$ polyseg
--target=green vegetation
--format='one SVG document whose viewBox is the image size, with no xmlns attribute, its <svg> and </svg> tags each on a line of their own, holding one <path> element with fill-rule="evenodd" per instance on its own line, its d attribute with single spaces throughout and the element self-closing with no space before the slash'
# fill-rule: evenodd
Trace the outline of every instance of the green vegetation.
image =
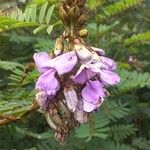
<svg viewBox="0 0 150 150">
<path fill-rule="evenodd" d="M 52 51 L 55 39 L 63 32 L 62 23 L 59 18 L 58 14 L 59 0 L 3 0 L 0 4 L 0 92 L 0 150 L 9 150 L 13 149 L 20 150 L 57 150 L 57 149 L 72 150 L 150 150 L 150 100 L 150 75 L 149 71 L 150 43 L 150 0 L 88 0 L 87 5 L 89 9 L 89 19 L 87 25 L 88 33 L 87 42 L 96 47 L 104 49 L 109 57 L 114 58 L 118 64 L 118 73 L 121 77 L 121 82 L 115 87 L 109 87 L 110 95 L 105 101 L 98 112 L 92 115 L 88 123 L 76 128 L 68 137 L 64 145 L 59 145 L 54 138 L 53 131 L 49 128 L 43 115 L 40 111 L 32 111 L 27 115 L 28 110 L 34 110 L 33 103 L 35 94 L 34 85 L 39 75 L 34 67 L 32 57 L 35 51 Z M 131 58 L 130 63 L 128 58 Z"/>
</svg>

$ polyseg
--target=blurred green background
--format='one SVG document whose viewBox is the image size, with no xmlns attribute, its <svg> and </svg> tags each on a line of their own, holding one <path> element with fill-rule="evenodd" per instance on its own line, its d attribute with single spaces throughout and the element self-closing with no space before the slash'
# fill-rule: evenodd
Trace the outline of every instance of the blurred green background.
<svg viewBox="0 0 150 150">
<path fill-rule="evenodd" d="M 18 119 L 31 107 L 35 94 L 34 85 L 39 75 L 32 65 L 33 61 L 32 57 L 35 52 L 40 51 L 45 51 L 49 52 L 53 50 L 55 39 L 62 33 L 63 29 L 58 13 L 59 0 L 0 0 L 0 126 L 0 150 L 57 150 L 61 149 L 66 150 L 150 150 L 150 101 L 150 75 L 149 71 L 150 49 L 150 0 L 87 0 L 87 6 L 89 10 L 89 19 L 87 25 L 89 35 L 86 41 L 88 44 L 105 50 L 107 55 L 117 61 L 118 67 L 117 71 L 121 77 L 121 83 L 114 87 L 109 87 L 110 96 L 106 99 L 99 112 L 93 114 L 93 118 L 92 123 L 90 122 L 75 129 L 68 137 L 66 141 L 63 145 L 59 145 L 54 139 L 53 132 L 48 126 L 44 117 L 40 110 L 31 113 L 22 119 Z M 3 124 L 5 118 L 12 120 L 14 116 L 19 120 L 7 124 Z"/>
</svg>

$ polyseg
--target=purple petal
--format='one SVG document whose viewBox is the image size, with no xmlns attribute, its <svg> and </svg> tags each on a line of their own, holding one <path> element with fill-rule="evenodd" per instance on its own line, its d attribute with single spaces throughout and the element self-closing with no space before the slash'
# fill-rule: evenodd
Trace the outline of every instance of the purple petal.
<svg viewBox="0 0 150 150">
<path fill-rule="evenodd" d="M 87 112 L 90 112 L 97 108 L 97 105 L 86 101 L 84 99 L 83 101 L 83 110 Z"/>
<path fill-rule="evenodd" d="M 57 56 L 56 58 L 52 59 L 50 63 L 50 67 L 51 67 L 56 69 L 58 73 L 59 74 L 61 75 L 69 72 L 73 69 L 77 62 L 77 57 L 74 51 L 73 51 Z"/>
<path fill-rule="evenodd" d="M 95 62 L 97 63 L 87 64 L 85 65 L 86 67 L 87 68 L 92 71 L 92 72 L 96 74 L 97 73 L 99 73 L 102 65 L 101 62 Z"/>
<path fill-rule="evenodd" d="M 49 70 L 45 72 L 45 73 L 41 75 L 36 83 L 36 89 L 40 91 L 44 91 L 48 94 L 50 98 L 54 96 L 58 90 L 60 86 L 58 81 L 55 77 L 56 70 L 52 69 Z"/>
<path fill-rule="evenodd" d="M 83 65 L 79 68 L 79 69 L 76 74 L 73 78 L 73 81 L 76 83 L 82 84 L 86 82 L 88 80 L 95 75 L 95 73 L 91 71 L 91 70 L 87 68 Z"/>
<path fill-rule="evenodd" d="M 39 52 L 41 53 L 35 53 L 33 57 L 38 70 L 40 73 L 43 73 L 49 70 L 50 68 L 49 63 L 51 59 L 49 55 L 48 54 L 44 52 Z"/>
<path fill-rule="evenodd" d="M 119 83 L 120 82 L 120 78 L 118 74 L 114 72 L 106 70 L 101 70 L 100 75 L 100 76 L 103 82 L 104 81 L 106 83 L 111 84 L 109 85 L 114 85 Z"/>
<path fill-rule="evenodd" d="M 101 82 L 97 80 L 98 81 L 93 81 L 89 80 L 86 85 L 84 89 L 82 91 L 82 95 L 83 99 L 89 102 L 94 104 L 98 103 L 100 97 L 104 97 L 105 96 L 103 87 Z"/>
<path fill-rule="evenodd" d="M 116 70 L 117 66 L 116 68 L 116 63 L 111 59 L 110 58 L 101 56 L 100 59 L 101 57 L 101 62 L 103 63 L 102 67 L 103 69 Z"/>
<path fill-rule="evenodd" d="M 95 104 L 88 102 L 85 100 L 83 100 L 83 110 L 87 112 L 90 112 L 99 108 L 102 104 L 104 100 L 103 98 L 100 98 L 97 104 Z"/>
<path fill-rule="evenodd" d="M 105 51 L 101 49 L 95 47 L 91 47 L 92 49 L 100 55 L 105 55 Z"/>
</svg>

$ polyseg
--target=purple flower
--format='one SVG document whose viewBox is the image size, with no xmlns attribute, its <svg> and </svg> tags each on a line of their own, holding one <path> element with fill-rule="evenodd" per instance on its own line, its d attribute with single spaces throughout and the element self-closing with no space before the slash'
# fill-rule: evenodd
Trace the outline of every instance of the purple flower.
<svg viewBox="0 0 150 150">
<path fill-rule="evenodd" d="M 114 85 L 119 83 L 120 82 L 120 78 L 118 74 L 114 72 L 107 70 L 101 70 L 99 75 L 100 75 L 101 80 L 105 83 L 110 85 Z"/>
<path fill-rule="evenodd" d="M 43 73 L 50 69 L 49 63 L 51 59 L 51 58 L 48 54 L 44 52 L 39 52 L 41 53 L 35 53 L 33 57 L 38 70 L 40 73 Z"/>
<path fill-rule="evenodd" d="M 104 89 L 102 84 L 101 82 L 97 80 L 93 81 L 90 80 L 86 82 L 86 86 L 85 87 L 82 91 L 83 103 L 84 101 L 83 109 L 88 112 L 92 111 L 92 110 L 96 109 L 99 104 L 100 102 L 101 104 L 101 98 L 102 100 L 104 96 L 105 97 Z"/>
<path fill-rule="evenodd" d="M 82 64 L 81 66 L 74 77 L 73 78 L 74 82 L 77 83 L 82 84 L 86 82 L 88 80 L 96 75 L 98 75 L 100 77 L 101 81 L 102 81 L 107 84 L 113 85 L 118 83 L 120 82 L 120 78 L 117 73 L 113 72 L 116 68 L 116 64 L 112 59 L 105 57 L 101 56 L 99 61 L 95 62 L 91 62 Z"/>
<path fill-rule="evenodd" d="M 73 76 L 73 81 L 76 83 L 82 84 L 86 82 L 88 80 L 95 75 L 95 71 L 94 73 L 91 69 L 87 68 L 89 66 L 86 67 L 85 65 L 81 65 L 81 66 L 74 77 Z"/>
<path fill-rule="evenodd" d="M 94 104 L 87 101 L 83 100 L 83 110 L 87 112 L 90 112 L 95 110 L 99 108 L 103 102 L 104 100 L 102 97 L 97 104 Z"/>
<path fill-rule="evenodd" d="M 81 60 L 81 65 L 79 69 L 73 78 L 73 81 L 76 83 L 82 84 L 86 83 L 86 85 L 83 89 L 82 91 L 83 105 L 83 110 L 87 112 L 90 112 L 98 108 L 102 103 L 106 95 L 105 94 L 106 91 L 103 86 L 106 85 L 114 85 L 120 82 L 120 78 L 117 73 L 113 72 L 116 70 L 116 64 L 113 60 L 109 58 L 104 56 L 99 56 L 101 55 L 100 53 L 105 54 L 102 50 L 96 48 L 92 48 L 97 52 L 93 52 L 91 57 L 90 53 L 86 52 L 89 50 L 84 50 L 88 55 L 84 55 L 83 59 L 79 59 Z M 85 56 L 86 56 L 92 59 L 86 59 L 86 58 Z M 77 53 L 77 55 L 82 55 L 79 53 Z M 89 61 L 84 61 L 84 60 L 88 60 Z M 99 55 L 97 53 L 99 52 Z M 82 56 L 78 57 L 81 58 L 81 57 Z"/>
<path fill-rule="evenodd" d="M 94 47 L 90 47 L 101 56 L 101 55 L 105 55 L 105 51 L 101 49 Z"/>
<path fill-rule="evenodd" d="M 102 65 L 101 68 L 108 70 L 112 70 L 112 71 L 116 70 L 117 67 L 115 62 L 111 59 L 107 57 L 102 56 L 100 57 Z"/>
<path fill-rule="evenodd" d="M 49 99 L 52 99 L 55 95 L 57 91 L 58 91 L 60 86 L 59 83 L 59 82 L 55 77 L 56 70 L 54 69 L 49 69 L 49 70 L 42 74 L 38 79 L 36 83 L 36 88 L 38 91 L 42 91 L 46 92 L 47 96 L 48 94 Z"/>
<path fill-rule="evenodd" d="M 55 77 L 56 73 L 60 75 L 62 75 L 69 72 L 73 69 L 77 62 L 77 57 L 75 53 L 75 52 L 72 51 L 61 55 L 53 59 L 52 60 L 48 54 L 43 52 L 37 53 L 34 54 L 34 59 L 38 70 L 41 74 L 41 75 L 38 79 L 36 83 L 36 88 L 38 91 L 42 91 L 46 93 L 47 94 L 47 98 L 49 102 L 55 96 L 57 91 L 59 90 L 60 86 L 60 84 L 57 78 Z M 47 105 L 42 103 L 47 103 L 47 100 L 39 100 L 40 98 L 37 100 L 40 106 L 44 106 Z"/>
<path fill-rule="evenodd" d="M 116 67 L 116 63 L 110 58 L 104 56 L 105 52 L 101 49 L 96 48 L 94 47 L 88 48 L 80 43 L 79 44 L 75 44 L 74 51 L 67 52 L 52 59 L 48 54 L 43 52 L 34 54 L 34 59 L 38 70 L 41 74 L 36 83 L 36 88 L 38 92 L 36 96 L 37 101 L 40 107 L 45 110 L 56 94 L 59 89 L 61 85 L 56 77 L 56 75 L 61 77 L 67 73 L 71 72 L 77 63 L 78 61 L 79 70 L 75 73 L 73 77 L 71 76 L 74 83 L 72 85 L 71 81 L 69 86 L 66 81 L 62 81 L 65 83 L 64 92 L 64 97 L 66 104 L 70 111 L 74 113 L 74 117 L 78 122 L 83 123 L 87 121 L 87 113 L 98 109 L 103 102 L 105 97 L 107 96 L 104 86 L 109 85 L 114 85 L 120 82 L 120 78 L 116 72 L 115 74 Z M 83 84 L 82 88 L 78 88 L 76 84 Z"/>
<path fill-rule="evenodd" d="M 58 56 L 53 59 L 52 58 L 50 62 L 49 63 L 49 64 L 51 68 L 55 68 L 56 69 L 58 74 L 61 75 L 62 75 L 69 72 L 73 69 L 77 62 L 77 57 L 75 52 L 73 51 L 69 52 L 68 52 Z"/>
<path fill-rule="evenodd" d="M 85 87 L 82 91 L 82 95 L 83 99 L 94 104 L 98 103 L 100 97 L 104 97 L 105 95 L 103 88 L 103 86 L 101 82 L 97 80 L 93 81 L 90 80 L 86 82 L 86 86 Z"/>
</svg>

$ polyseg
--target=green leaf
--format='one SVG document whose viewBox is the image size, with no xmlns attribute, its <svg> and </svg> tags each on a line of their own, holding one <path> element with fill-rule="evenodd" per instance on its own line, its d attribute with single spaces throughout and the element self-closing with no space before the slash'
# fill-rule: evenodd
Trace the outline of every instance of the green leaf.
<svg viewBox="0 0 150 150">
<path fill-rule="evenodd" d="M 33 30 L 33 33 L 36 34 L 42 31 L 46 28 L 47 28 L 47 25 L 42 25 Z"/>
<path fill-rule="evenodd" d="M 39 23 L 41 24 L 43 22 L 46 11 L 46 10 L 48 3 L 44 3 L 46 4 L 43 4 L 40 10 L 39 17 Z"/>
<path fill-rule="evenodd" d="M 34 3 L 32 6 L 31 4 L 31 20 L 32 22 L 36 22 L 36 15 L 37 7 Z"/>
<path fill-rule="evenodd" d="M 114 140 L 119 141 L 121 141 L 125 139 L 131 135 L 133 135 L 135 133 L 136 129 L 133 125 L 126 125 L 122 124 L 124 125 L 115 125 L 110 127 L 110 132 L 112 137 L 113 135 Z"/>
<path fill-rule="evenodd" d="M 51 19 L 52 14 L 55 7 L 55 5 L 53 5 L 48 9 L 46 17 L 46 22 L 48 25 Z"/>
<path fill-rule="evenodd" d="M 50 34 L 51 34 L 52 31 L 54 26 L 52 25 L 50 25 L 47 29 L 47 33 Z"/>
<path fill-rule="evenodd" d="M 86 138 L 86 142 L 92 139 L 92 137 L 97 137 L 103 139 L 107 138 L 109 130 L 109 127 L 107 125 L 111 122 L 105 117 L 100 115 L 100 114 L 97 114 L 93 115 L 93 116 L 89 118 L 89 122 L 86 124 L 81 125 L 79 128 L 76 128 L 76 136 L 80 138 Z"/>
<path fill-rule="evenodd" d="M 31 13 L 31 8 L 26 8 L 25 11 L 24 15 L 25 17 L 25 21 L 28 22 L 29 22 Z"/>
<path fill-rule="evenodd" d="M 34 27 L 38 25 L 37 23 L 31 22 L 19 22 L 17 23 L 12 25 L 11 27 L 14 28 L 27 27 Z"/>
</svg>

